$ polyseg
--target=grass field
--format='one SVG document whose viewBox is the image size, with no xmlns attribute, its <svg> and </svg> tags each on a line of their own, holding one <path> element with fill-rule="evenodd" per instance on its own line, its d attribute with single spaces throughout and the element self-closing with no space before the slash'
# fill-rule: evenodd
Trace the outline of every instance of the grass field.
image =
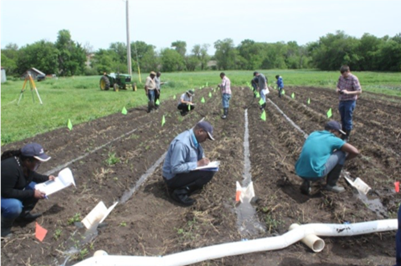
<svg viewBox="0 0 401 266">
<path fill-rule="evenodd" d="M 130 90 L 117 92 L 111 91 L 100 91 L 99 86 L 100 76 L 48 79 L 35 83 L 43 103 L 41 106 L 34 91 L 27 84 L 19 105 L 17 105 L 23 85 L 23 80 L 14 81 L 10 80 L 1 84 L 1 145 L 21 140 L 61 127 L 66 127 L 69 118 L 74 125 L 121 111 L 124 107 L 128 109 L 147 104 L 147 99 L 143 89 L 147 74 L 143 74 L 141 78 L 142 84 L 138 82 L 138 75 L 132 75 L 138 86 L 138 91 L 134 92 Z M 162 88 L 162 94 L 161 101 L 168 99 L 191 88 L 196 88 L 203 86 L 216 87 L 220 82 L 219 71 L 210 71 L 206 72 L 193 72 L 163 73 L 161 77 L 162 82 L 167 82 Z M 283 78 L 285 86 L 309 86 L 335 89 L 339 71 L 328 72 L 308 70 L 261 70 L 260 72 L 266 75 L 270 86 L 275 82 L 275 75 L 280 74 Z M 401 73 L 353 72 L 359 79 L 364 91 L 385 94 L 401 98 Z M 231 80 L 232 86 L 245 86 L 252 78 L 253 71 L 224 71 Z"/>
</svg>

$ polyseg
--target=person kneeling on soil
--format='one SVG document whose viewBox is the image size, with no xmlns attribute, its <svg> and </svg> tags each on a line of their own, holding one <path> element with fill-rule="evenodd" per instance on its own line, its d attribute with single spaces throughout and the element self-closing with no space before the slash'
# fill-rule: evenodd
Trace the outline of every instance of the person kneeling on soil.
<svg viewBox="0 0 401 266">
<path fill-rule="evenodd" d="M 301 186 L 301 193 L 309 195 L 311 191 L 311 182 L 320 180 L 327 175 L 326 186 L 327 190 L 339 193 L 344 191 L 344 188 L 336 185 L 345 161 L 353 158 L 359 155 L 359 151 L 353 146 L 341 139 L 341 136 L 346 133 L 341 130 L 341 124 L 332 120 L 325 124 L 325 130 L 312 132 L 304 143 L 300 156 L 295 166 L 296 174 L 302 178 L 303 182 Z"/>
<path fill-rule="evenodd" d="M 42 162 L 48 161 L 51 157 L 44 153 L 42 146 L 36 143 L 28 143 L 19 150 L 15 150 L 5 151 L 1 157 L 1 236 L 6 237 L 11 235 L 11 228 L 15 220 L 21 220 L 27 222 L 31 222 L 43 214 L 31 214 L 30 212 L 35 206 L 39 199 L 43 199 L 47 196 L 35 188 L 36 183 L 40 183 L 56 179 L 53 175 L 48 176 L 35 173 Z"/>
<path fill-rule="evenodd" d="M 177 109 L 180 110 L 181 115 L 184 116 L 190 111 L 192 111 L 195 107 L 194 103 L 192 101 L 192 97 L 195 95 L 193 90 L 188 90 L 188 91 L 181 95 L 180 100 L 178 104 Z"/>
<path fill-rule="evenodd" d="M 210 181 L 215 173 L 214 171 L 193 171 L 198 167 L 208 165 L 210 161 L 204 155 L 203 149 L 200 144 L 206 141 L 207 139 L 214 140 L 212 135 L 213 131 L 213 127 L 208 122 L 202 121 L 197 124 L 194 128 L 181 133 L 171 142 L 162 168 L 163 178 L 167 185 L 172 199 L 186 206 L 192 205 L 195 201 L 195 200 L 189 197 L 192 192 L 202 189 L 204 185 Z"/>
</svg>

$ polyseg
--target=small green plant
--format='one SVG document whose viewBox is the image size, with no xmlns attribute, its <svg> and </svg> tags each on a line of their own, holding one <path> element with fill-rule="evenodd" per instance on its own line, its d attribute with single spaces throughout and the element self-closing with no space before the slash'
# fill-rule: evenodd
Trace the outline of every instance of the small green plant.
<svg viewBox="0 0 401 266">
<path fill-rule="evenodd" d="M 79 222 L 81 219 L 80 213 L 75 213 L 75 215 L 71 218 L 69 218 L 67 222 L 68 222 L 68 225 L 71 225 L 75 223 L 75 222 Z"/>
<path fill-rule="evenodd" d="M 90 253 L 89 252 L 87 248 L 85 248 L 81 250 L 80 251 L 78 255 L 79 260 L 83 260 L 85 257 L 86 256 Z"/>
<path fill-rule="evenodd" d="M 120 226 L 125 227 L 127 226 L 126 222 L 122 222 L 121 221 Z"/>
<path fill-rule="evenodd" d="M 58 240 L 61 235 L 62 231 L 61 229 L 56 229 L 53 235 L 53 238 L 56 240 Z"/>
<path fill-rule="evenodd" d="M 113 153 L 109 152 L 108 157 L 106 161 L 106 162 L 109 166 L 114 165 L 120 162 L 120 158 L 116 157 L 116 153 Z"/>
</svg>

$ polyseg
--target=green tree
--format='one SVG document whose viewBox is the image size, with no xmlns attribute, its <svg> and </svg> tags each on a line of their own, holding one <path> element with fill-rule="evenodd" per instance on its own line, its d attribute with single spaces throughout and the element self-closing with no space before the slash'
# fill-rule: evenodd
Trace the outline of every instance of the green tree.
<svg viewBox="0 0 401 266">
<path fill-rule="evenodd" d="M 219 40 L 214 43 L 214 46 L 216 50 L 214 55 L 216 60 L 217 60 L 217 68 L 221 70 L 236 69 L 235 61 L 238 54 L 238 51 L 235 49 L 234 44 L 232 39 L 225 39 L 223 40 Z"/>
<path fill-rule="evenodd" d="M 179 71 L 184 70 L 185 66 L 183 57 L 176 51 L 172 49 L 166 48 L 161 51 L 161 56 L 160 54 L 161 60 L 161 67 L 162 71 L 167 72 Z"/>
<path fill-rule="evenodd" d="M 8 75 L 13 75 L 17 74 L 16 70 L 17 70 L 18 50 L 18 46 L 15 44 L 11 43 L 7 45 L 6 45 L 5 49 L 1 49 L 1 64 L 6 70 Z"/>
<path fill-rule="evenodd" d="M 59 52 L 58 62 L 59 66 L 59 75 L 64 76 L 79 75 L 84 73 L 86 57 L 86 54 L 84 49 L 81 45 L 77 45 L 71 38 L 71 33 L 67 30 L 60 30 L 58 33 L 58 37 L 55 45 Z"/>
<path fill-rule="evenodd" d="M 171 44 L 171 47 L 174 47 L 177 52 L 184 58 L 186 54 L 186 42 L 184 41 L 176 41 Z"/>
<path fill-rule="evenodd" d="M 58 69 L 58 58 L 59 52 L 56 48 L 53 43 L 42 40 L 33 44 L 20 48 L 17 63 L 17 72 L 20 74 L 33 67 L 47 74 L 52 74 L 57 73 Z"/>
<path fill-rule="evenodd" d="M 133 60 L 133 68 L 138 68 L 138 63 L 140 68 L 141 72 L 147 72 L 154 71 L 158 69 L 159 61 L 160 61 L 155 50 L 155 46 L 146 44 L 146 43 L 142 41 L 139 41 L 131 43 L 131 48 Z"/>
<path fill-rule="evenodd" d="M 210 57 L 207 52 L 208 50 L 209 45 L 207 44 L 203 44 L 202 46 L 200 45 L 195 45 L 192 50 L 192 55 L 196 57 L 198 60 L 200 64 L 200 68 L 201 70 L 205 70 L 207 68 L 207 64 L 210 59 Z"/>
</svg>

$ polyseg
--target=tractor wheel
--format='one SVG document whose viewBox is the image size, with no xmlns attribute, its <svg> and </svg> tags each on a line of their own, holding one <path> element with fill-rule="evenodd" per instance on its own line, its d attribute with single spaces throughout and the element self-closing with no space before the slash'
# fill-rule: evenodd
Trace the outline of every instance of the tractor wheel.
<svg viewBox="0 0 401 266">
<path fill-rule="evenodd" d="M 118 92 L 119 91 L 119 87 L 117 83 L 115 83 L 113 87 L 114 89 L 114 91 Z"/>
<path fill-rule="evenodd" d="M 106 76 L 102 76 L 100 80 L 100 84 L 99 82 L 100 88 L 102 90 L 109 90 L 110 86 L 110 82 L 108 77 Z"/>
<path fill-rule="evenodd" d="M 136 83 L 133 83 L 132 86 L 133 91 L 136 92 L 137 90 Z"/>
</svg>

